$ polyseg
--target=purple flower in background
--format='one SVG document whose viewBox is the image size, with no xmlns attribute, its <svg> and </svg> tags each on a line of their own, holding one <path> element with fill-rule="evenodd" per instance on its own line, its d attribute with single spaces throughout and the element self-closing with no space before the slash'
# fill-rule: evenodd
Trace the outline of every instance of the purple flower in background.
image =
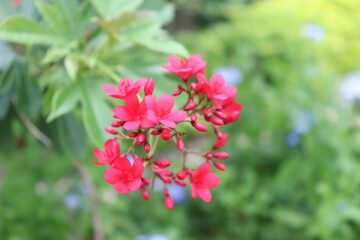
<svg viewBox="0 0 360 240">
<path fill-rule="evenodd" d="M 220 74 L 224 76 L 227 85 L 228 84 L 236 85 L 238 84 L 242 81 L 242 77 L 243 77 L 242 73 L 240 70 L 240 69 L 235 66 L 223 66 L 225 67 L 220 67 L 215 69 L 214 72 Z"/>
<path fill-rule="evenodd" d="M 79 195 L 75 193 L 71 192 L 65 195 L 64 202 L 67 207 L 71 209 L 77 209 L 81 207 L 81 199 Z"/>
<path fill-rule="evenodd" d="M 343 97 L 347 100 L 353 100 L 360 99 L 360 70 L 358 71 L 357 71 L 350 73 L 346 76 L 344 81 L 340 87 L 340 90 Z"/>
<path fill-rule="evenodd" d="M 318 42 L 322 40 L 323 40 L 324 36 L 325 35 L 324 30 L 320 25 L 313 23 L 308 23 L 304 25 L 303 24 L 302 30 L 305 37 L 313 41 Z"/>
<path fill-rule="evenodd" d="M 294 131 L 291 131 L 291 132 L 287 134 L 286 138 L 286 142 L 289 146 L 293 147 L 297 146 L 300 142 L 300 137 L 298 133 Z"/>
<path fill-rule="evenodd" d="M 170 240 L 170 238 L 164 235 L 156 234 L 152 234 L 154 235 L 139 235 L 134 239 L 137 240 Z"/>
<path fill-rule="evenodd" d="M 348 208 L 348 204 L 347 201 L 342 201 L 340 202 L 339 202 L 337 206 L 338 210 L 342 212 L 346 210 Z"/>
<path fill-rule="evenodd" d="M 187 197 L 187 196 L 186 192 L 185 187 L 182 187 L 174 183 L 172 183 L 168 185 L 168 190 L 171 197 L 172 197 L 176 204 L 181 204 L 185 202 Z"/>
</svg>

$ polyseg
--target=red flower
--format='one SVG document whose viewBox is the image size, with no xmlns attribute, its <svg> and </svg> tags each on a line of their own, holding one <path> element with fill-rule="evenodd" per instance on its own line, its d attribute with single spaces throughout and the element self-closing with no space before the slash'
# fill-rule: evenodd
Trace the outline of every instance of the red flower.
<svg viewBox="0 0 360 240">
<path fill-rule="evenodd" d="M 150 79 L 147 79 L 145 84 L 144 85 L 144 92 L 145 96 L 149 95 L 153 95 L 152 94 L 154 90 L 155 85 L 154 84 L 154 80 L 152 78 L 148 78 Z"/>
<path fill-rule="evenodd" d="M 170 62 L 170 66 L 169 64 L 165 65 L 162 65 L 161 67 L 180 76 L 185 80 L 191 75 L 195 74 L 196 73 L 204 73 L 206 62 L 202 60 L 200 55 L 192 55 L 188 58 L 184 58 L 182 59 L 179 57 L 173 55 L 168 57 L 168 61 Z"/>
<path fill-rule="evenodd" d="M 127 130 L 132 130 L 137 128 L 141 126 L 141 127 L 146 128 L 152 127 L 155 125 L 153 122 L 148 120 L 146 116 L 147 107 L 145 103 L 145 101 L 148 97 L 152 97 L 153 96 L 148 96 L 144 98 L 144 99 L 140 104 L 138 98 L 136 95 L 130 95 L 132 96 L 128 96 L 125 100 L 125 106 L 117 106 L 113 109 L 115 117 L 125 122 L 126 123 L 122 126 Z"/>
<path fill-rule="evenodd" d="M 239 118 L 240 114 L 241 109 L 242 111 L 242 106 L 240 103 L 236 102 L 232 102 L 231 104 L 225 106 L 221 111 L 223 113 L 227 116 L 227 118 L 223 120 L 225 124 L 227 124 L 235 121 Z"/>
<path fill-rule="evenodd" d="M 153 122 L 155 124 L 159 124 L 161 123 L 169 127 L 173 128 L 177 127 L 176 126 L 175 122 L 181 122 L 185 120 L 187 116 L 187 112 L 180 110 L 172 110 L 172 109 L 174 105 L 174 98 L 169 94 L 164 94 L 159 98 L 157 102 L 154 96 L 148 96 L 143 100 L 145 101 L 148 108 L 147 112 L 147 116 L 149 120 Z"/>
<path fill-rule="evenodd" d="M 105 96 L 110 96 L 115 98 L 124 99 L 130 95 L 132 95 L 137 94 L 144 85 L 147 80 L 146 78 L 142 78 L 138 79 L 135 83 L 131 78 L 125 78 L 120 80 L 118 84 L 118 88 L 114 86 L 110 85 L 102 85 L 102 87 L 105 91 L 110 92 Z"/>
<path fill-rule="evenodd" d="M 144 167 L 142 161 L 138 159 L 135 159 L 133 164 L 131 167 L 130 161 L 125 157 L 120 157 L 116 159 L 113 166 L 105 172 L 104 177 L 107 182 L 114 185 L 115 190 L 121 193 L 125 193 L 129 191 L 134 191 L 140 188 L 142 183 L 141 176 L 144 170 Z"/>
<path fill-rule="evenodd" d="M 232 100 L 232 102 L 235 98 L 237 92 L 237 88 L 233 85 L 225 85 L 225 81 L 223 76 L 219 74 L 213 74 L 211 77 L 209 82 L 205 88 L 205 90 L 208 95 L 208 99 L 210 100 L 214 100 L 215 105 L 220 106 L 226 101 Z M 203 83 L 204 84 L 203 76 L 199 73 L 197 76 L 198 81 Z"/>
<path fill-rule="evenodd" d="M 120 147 L 118 142 L 114 139 L 110 139 L 106 141 L 104 145 L 105 151 L 102 150 L 97 148 L 95 149 L 94 150 L 94 154 L 99 161 L 100 159 L 100 162 L 96 161 L 92 161 L 96 164 L 101 165 L 108 164 L 112 164 L 115 159 L 119 157 L 120 153 Z"/>
<path fill-rule="evenodd" d="M 206 202 L 210 202 L 212 197 L 211 193 L 208 188 L 213 188 L 219 185 L 219 176 L 214 173 L 210 173 L 211 168 L 211 164 L 209 162 L 205 162 L 197 168 L 190 178 L 191 186 L 192 197 L 194 198 L 198 195 L 202 200 Z"/>
</svg>

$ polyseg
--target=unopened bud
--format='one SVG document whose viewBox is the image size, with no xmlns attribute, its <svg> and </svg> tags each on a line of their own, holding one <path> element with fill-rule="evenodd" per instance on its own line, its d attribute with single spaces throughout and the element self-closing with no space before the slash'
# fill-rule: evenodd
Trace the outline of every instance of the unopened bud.
<svg viewBox="0 0 360 240">
<path fill-rule="evenodd" d="M 133 138 L 137 137 L 139 133 L 137 132 L 131 132 L 129 135 L 129 137 Z"/>
<path fill-rule="evenodd" d="M 150 144 L 147 142 L 145 142 L 144 147 L 145 152 L 148 153 L 150 152 Z"/>
<path fill-rule="evenodd" d="M 210 115 L 211 112 L 209 108 L 205 108 L 203 111 L 203 114 L 206 116 Z"/>
<path fill-rule="evenodd" d="M 181 180 L 185 179 L 187 176 L 187 172 L 183 170 L 180 171 L 176 173 L 176 177 Z"/>
<path fill-rule="evenodd" d="M 197 120 L 197 116 L 196 113 L 192 113 L 190 117 L 191 121 L 194 122 Z"/>
<path fill-rule="evenodd" d="M 214 157 L 218 159 L 225 159 L 229 157 L 229 154 L 226 152 L 217 152 L 213 154 Z"/>
<path fill-rule="evenodd" d="M 145 135 L 142 133 L 140 133 L 136 138 L 136 143 L 139 145 L 143 145 L 145 143 L 146 139 Z"/>
<path fill-rule="evenodd" d="M 163 191 L 163 193 L 165 196 L 169 195 L 169 192 L 167 188 L 166 187 Z"/>
<path fill-rule="evenodd" d="M 161 138 L 166 141 L 170 139 L 171 139 L 172 135 L 170 131 L 168 130 L 164 130 L 161 134 Z"/>
<path fill-rule="evenodd" d="M 222 137 L 218 137 L 213 147 L 213 149 L 216 149 L 222 147 L 227 142 L 229 134 L 228 133 L 224 133 L 223 135 L 222 133 Z"/>
<path fill-rule="evenodd" d="M 186 185 L 187 184 L 183 181 L 177 180 L 174 182 L 180 186 L 185 187 Z"/>
<path fill-rule="evenodd" d="M 178 150 L 180 151 L 184 150 L 185 144 L 184 146 L 184 142 L 182 138 L 179 138 L 176 145 L 177 145 Z"/>
<path fill-rule="evenodd" d="M 122 121 L 115 121 L 111 123 L 111 126 L 114 127 L 119 127 L 123 126 L 124 122 Z"/>
<path fill-rule="evenodd" d="M 145 96 L 150 95 L 153 93 L 154 89 L 154 80 L 151 78 L 149 78 L 145 84 L 144 88 L 144 92 Z"/>
<path fill-rule="evenodd" d="M 149 200 L 150 199 L 150 195 L 147 189 L 146 188 L 142 188 L 142 196 L 145 200 Z"/>
<path fill-rule="evenodd" d="M 197 106 L 196 102 L 195 102 L 191 99 L 190 99 L 188 104 L 185 106 L 184 110 L 188 111 L 193 109 Z"/>
<path fill-rule="evenodd" d="M 214 164 L 216 168 L 222 171 L 225 171 L 226 169 L 226 167 L 224 163 L 220 162 L 218 162 L 214 161 Z"/>
<path fill-rule="evenodd" d="M 205 124 L 198 122 L 192 122 L 192 126 L 199 131 L 206 132 L 208 130 Z"/>
<path fill-rule="evenodd" d="M 160 175 L 160 179 L 161 178 L 163 182 L 170 184 L 172 182 L 170 178 L 166 176 L 162 175 Z"/>
<path fill-rule="evenodd" d="M 117 134 L 117 132 L 114 128 L 110 127 L 106 127 L 105 130 L 106 132 L 110 134 L 115 135 Z"/>
<path fill-rule="evenodd" d="M 167 159 L 160 159 L 162 160 L 158 160 L 154 162 L 154 164 L 162 168 L 165 168 L 171 165 L 171 162 Z"/>
<path fill-rule="evenodd" d="M 170 195 L 168 195 L 165 197 L 164 204 L 166 207 L 166 208 L 171 209 L 175 206 L 175 203 L 173 199 Z"/>
<path fill-rule="evenodd" d="M 213 116 L 210 117 L 206 120 L 216 125 L 222 125 L 224 124 L 223 120 L 220 119 L 220 118 Z"/>
<path fill-rule="evenodd" d="M 178 90 L 174 90 L 172 93 L 173 96 L 177 96 L 181 94 L 183 92 L 181 90 L 177 89 Z"/>
<path fill-rule="evenodd" d="M 227 119 L 227 115 L 224 113 L 220 111 L 216 111 L 215 114 L 216 116 L 222 119 Z"/>
<path fill-rule="evenodd" d="M 158 135 L 162 132 L 160 130 L 156 129 L 152 131 L 151 134 L 152 135 Z"/>
<path fill-rule="evenodd" d="M 150 184 L 150 179 L 148 178 L 141 178 L 143 185 L 145 185 L 145 186 Z"/>
<path fill-rule="evenodd" d="M 159 175 L 172 176 L 173 174 L 174 173 L 166 169 L 161 168 L 157 168 L 156 170 L 155 168 L 155 172 L 159 174 Z"/>
</svg>

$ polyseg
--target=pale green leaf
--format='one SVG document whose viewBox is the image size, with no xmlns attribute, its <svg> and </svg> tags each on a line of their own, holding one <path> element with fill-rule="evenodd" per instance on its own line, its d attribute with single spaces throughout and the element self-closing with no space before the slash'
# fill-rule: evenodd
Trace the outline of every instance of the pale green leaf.
<svg viewBox="0 0 360 240">
<path fill-rule="evenodd" d="M 78 59 L 78 55 L 76 54 L 71 54 L 67 56 L 66 57 L 64 62 L 65 68 L 69 76 L 72 80 L 75 80 L 77 75 L 79 66 L 77 65 L 79 64 Z"/>
<path fill-rule="evenodd" d="M 81 100 L 83 105 L 82 114 L 84 125 L 87 133 L 91 141 L 98 146 L 102 146 L 106 140 L 110 136 L 105 132 L 104 128 L 109 126 L 111 124 L 112 120 L 113 113 L 109 106 L 105 103 L 104 93 L 101 88 L 101 84 L 94 79 L 80 79 L 81 89 Z"/>
<path fill-rule="evenodd" d="M 47 119 L 48 122 L 50 122 L 56 118 L 71 111 L 76 105 L 80 99 L 80 90 L 76 83 L 73 83 L 73 84 L 57 89 L 53 96 L 51 106 L 51 111 Z"/>
<path fill-rule="evenodd" d="M 69 45 L 65 45 L 67 46 L 54 46 L 48 49 L 45 56 L 42 60 L 42 64 L 45 64 L 60 60 L 64 57 L 69 53 L 71 49 Z"/>
<path fill-rule="evenodd" d="M 91 0 L 91 1 L 93 5 L 101 16 L 108 20 L 115 18 L 126 12 L 131 12 L 135 10 L 142 4 L 144 0 L 95 0 Z"/>
<path fill-rule="evenodd" d="M 175 41 L 167 39 L 166 40 L 148 39 L 138 39 L 134 42 L 154 51 L 161 52 L 161 53 L 172 54 L 177 55 L 182 57 L 186 57 L 190 54 L 189 53 L 185 47 L 179 43 Z"/>
<path fill-rule="evenodd" d="M 25 44 L 48 44 L 52 45 L 59 44 L 66 44 L 67 41 L 62 36 L 58 36 L 55 31 L 31 19 L 26 18 L 21 16 L 13 16 L 6 19 L 0 26 L 0 38 L 3 38 L 7 40 Z"/>
</svg>

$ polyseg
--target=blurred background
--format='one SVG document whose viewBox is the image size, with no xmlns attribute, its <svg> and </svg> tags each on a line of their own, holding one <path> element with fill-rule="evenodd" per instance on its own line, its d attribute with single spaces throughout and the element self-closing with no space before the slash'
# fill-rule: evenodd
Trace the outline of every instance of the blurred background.
<svg viewBox="0 0 360 240">
<path fill-rule="evenodd" d="M 360 231 L 360 0 L 172 0 L 77 0 L 0 0 L 0 239 L 11 240 L 36 239 L 96 239 L 175 240 L 180 239 L 305 240 L 359 240 Z M 105 139 L 112 137 L 102 129 L 112 122 L 111 108 L 116 102 L 106 98 L 100 84 L 114 84 L 120 78 L 153 77 L 157 83 L 156 96 L 174 90 L 177 82 L 159 66 L 167 62 L 167 56 L 172 54 L 183 56 L 200 53 L 207 62 L 207 77 L 216 72 L 223 74 L 227 82 L 238 86 L 238 101 L 245 106 L 240 119 L 223 130 L 231 133 L 230 141 L 222 148 L 232 155 L 226 162 L 228 170 L 224 172 L 214 171 L 222 177 L 220 186 L 212 190 L 213 198 L 211 204 L 190 197 L 189 189 L 170 185 L 170 193 L 177 205 L 172 211 L 163 206 L 163 194 L 152 192 L 150 201 L 142 200 L 139 191 L 121 195 L 102 179 L 106 167 L 94 165 L 93 147 L 102 147 Z M 184 143 L 194 142 L 201 148 L 207 148 L 208 140 L 198 133 L 192 131 Z M 161 145 L 162 154 L 173 154 L 174 146 Z"/>
</svg>

